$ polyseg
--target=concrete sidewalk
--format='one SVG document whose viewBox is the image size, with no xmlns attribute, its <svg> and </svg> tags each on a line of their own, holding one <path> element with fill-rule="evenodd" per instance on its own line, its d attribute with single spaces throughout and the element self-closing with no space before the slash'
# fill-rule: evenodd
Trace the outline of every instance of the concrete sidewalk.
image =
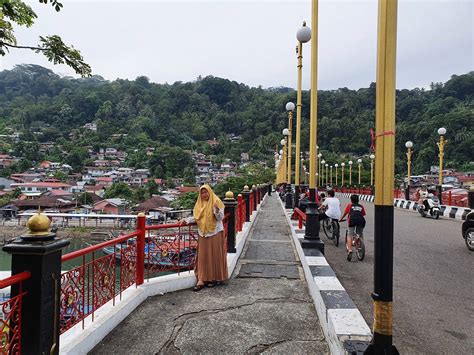
<svg viewBox="0 0 474 355">
<path fill-rule="evenodd" d="M 329 350 L 321 329 L 314 305 L 308 291 L 299 259 L 290 238 L 290 230 L 276 194 L 266 199 L 251 231 L 247 243 L 233 275 L 226 285 L 203 289 L 199 292 L 187 290 L 151 297 L 144 302 L 102 341 L 93 349 L 92 354 L 140 354 L 163 353 L 169 354 L 188 353 L 287 353 L 296 354 L 307 353 L 328 354 Z"/>
</svg>

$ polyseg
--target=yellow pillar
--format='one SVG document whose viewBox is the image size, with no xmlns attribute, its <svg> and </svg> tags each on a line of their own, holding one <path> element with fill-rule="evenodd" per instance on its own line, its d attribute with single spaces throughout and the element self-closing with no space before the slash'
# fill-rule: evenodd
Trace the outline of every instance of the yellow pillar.
<svg viewBox="0 0 474 355">
<path fill-rule="evenodd" d="M 301 119 L 302 97 L 302 50 L 303 46 L 301 42 L 298 42 L 297 53 L 298 64 L 297 67 L 297 99 L 296 112 L 297 116 L 296 125 L 296 140 L 295 163 L 295 186 L 299 186 L 300 178 L 300 162 L 299 158 L 301 154 L 300 151 L 301 127 Z M 303 26 L 307 25 L 304 22 Z"/>
<path fill-rule="evenodd" d="M 310 190 L 315 191 L 316 185 L 316 167 L 318 162 L 316 149 L 317 143 L 317 94 L 318 50 L 318 0 L 312 0 L 311 34 L 311 76 L 310 119 L 310 177 L 309 186 Z M 311 195 L 311 200 L 315 200 L 314 191 Z"/>
<path fill-rule="evenodd" d="M 292 180 L 291 182 L 292 176 L 292 121 L 293 113 L 290 109 L 288 112 L 288 127 L 289 133 L 288 137 L 287 150 L 288 163 L 287 176 L 287 181 L 291 186 Z"/>
</svg>

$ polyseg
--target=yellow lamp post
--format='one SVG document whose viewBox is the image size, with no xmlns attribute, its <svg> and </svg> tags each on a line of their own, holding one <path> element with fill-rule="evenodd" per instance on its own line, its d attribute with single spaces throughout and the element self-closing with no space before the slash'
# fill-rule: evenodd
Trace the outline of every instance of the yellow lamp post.
<svg viewBox="0 0 474 355">
<path fill-rule="evenodd" d="M 372 295 L 373 301 L 373 338 L 365 354 L 398 354 L 397 350 L 392 344 L 393 318 L 393 256 L 394 234 L 394 195 L 395 137 L 396 75 L 397 19 L 397 0 L 379 0 L 378 13 L 377 66 L 376 77 L 376 120 L 375 124 L 377 141 L 377 149 L 375 165 L 374 238 L 374 286 Z"/>
<path fill-rule="evenodd" d="M 443 173 L 444 150 L 444 148 L 448 141 L 444 139 L 444 137 L 446 133 L 446 128 L 442 127 L 438 129 L 438 135 L 440 136 L 440 140 L 437 144 L 437 145 L 439 149 L 439 174 L 438 189 L 439 199 L 440 205 L 442 202 L 442 195 Z"/>
<path fill-rule="evenodd" d="M 287 147 L 288 167 L 288 168 L 287 172 L 288 176 L 287 180 L 289 185 L 291 186 L 292 180 L 292 125 L 293 111 L 295 107 L 295 106 L 292 102 L 288 102 L 286 105 L 286 110 L 288 114 L 288 126 L 284 132 L 283 134 L 287 137 L 288 141 Z"/>
<path fill-rule="evenodd" d="M 308 27 L 306 27 L 306 22 L 303 22 L 303 26 L 297 31 L 297 36 L 298 44 L 296 49 L 297 57 L 297 103 L 296 140 L 295 165 L 295 206 L 297 207 L 299 204 L 299 194 L 300 172 L 300 162 L 299 158 L 301 153 L 300 151 L 301 129 L 301 120 L 302 98 L 302 75 L 303 43 L 308 42 L 311 38 L 311 29 Z"/>
<path fill-rule="evenodd" d="M 321 187 L 325 186 L 324 182 L 325 174 L 324 168 L 325 166 L 325 160 L 322 160 L 321 163 L 321 173 L 322 171 L 321 175 L 320 180 L 321 178 Z"/>
<path fill-rule="evenodd" d="M 280 141 L 280 143 L 282 146 L 283 147 L 280 153 L 282 156 L 282 161 L 284 168 L 283 167 L 284 175 L 284 181 L 286 185 L 287 183 L 287 170 L 288 166 L 287 161 L 287 141 L 286 137 Z"/>
<path fill-rule="evenodd" d="M 446 129 L 443 127 L 438 129 L 438 135 L 440 136 L 440 140 L 437 144 L 437 145 L 439 149 L 439 179 L 438 184 L 441 186 L 443 182 L 443 169 L 444 153 L 444 149 L 445 145 L 447 142 L 447 140 L 445 140 L 444 136 L 446 133 Z"/>
<path fill-rule="evenodd" d="M 412 151 L 413 143 L 412 141 L 408 141 L 404 144 L 407 149 L 406 155 L 407 159 L 407 183 L 405 191 L 405 199 L 408 200 L 410 199 L 410 195 L 411 177 L 411 163 Z"/>
<path fill-rule="evenodd" d="M 373 186 L 373 182 L 374 162 L 375 156 L 376 155 L 372 154 L 370 156 L 371 173 L 371 175 L 370 186 L 372 187 Z"/>
<path fill-rule="evenodd" d="M 362 160 L 360 159 L 357 160 L 358 166 L 358 184 L 360 188 L 361 182 L 361 166 Z"/>
<path fill-rule="evenodd" d="M 317 186 L 322 186 L 321 176 L 321 165 L 322 167 L 321 160 L 322 154 L 320 153 L 317 155 L 318 159 L 318 174 L 317 172 L 318 177 L 317 182 Z"/>
<path fill-rule="evenodd" d="M 327 186 L 329 182 L 328 176 L 329 168 L 329 164 L 326 163 L 325 166 L 326 175 L 325 180 L 325 186 Z"/>
<path fill-rule="evenodd" d="M 352 187 L 352 166 L 353 162 L 351 161 L 348 162 L 349 166 L 349 186 Z"/>
<path fill-rule="evenodd" d="M 341 163 L 341 186 L 344 186 L 344 171 L 345 163 L 343 163 L 345 162 Z"/>
<path fill-rule="evenodd" d="M 317 147 L 317 94 L 318 90 L 317 83 L 318 67 L 317 69 L 318 59 L 318 0 L 312 0 L 311 33 L 311 63 L 310 108 L 310 127 L 309 131 L 310 139 L 309 143 L 310 149 L 310 180 L 309 184 L 310 192 L 310 196 L 308 206 L 306 210 L 306 221 L 305 236 L 301 243 L 303 249 L 308 248 L 318 248 L 324 255 L 324 245 L 319 236 L 320 225 L 319 218 L 319 214 L 316 202 L 316 169 L 318 162 L 316 147 Z"/>
</svg>

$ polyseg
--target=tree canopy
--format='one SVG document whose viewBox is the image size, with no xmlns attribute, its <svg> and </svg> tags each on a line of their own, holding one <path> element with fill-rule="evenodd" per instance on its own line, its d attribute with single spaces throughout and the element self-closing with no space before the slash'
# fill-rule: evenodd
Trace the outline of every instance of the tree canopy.
<svg viewBox="0 0 474 355">
<path fill-rule="evenodd" d="M 39 36 L 39 44 L 35 46 L 25 45 L 19 45 L 15 36 L 14 30 L 14 26 L 31 27 L 37 18 L 37 15 L 32 8 L 23 1 L 17 0 L 0 0 L 0 55 L 4 56 L 8 53 L 10 49 L 26 49 L 35 51 L 37 53 L 42 53 L 51 62 L 55 64 L 65 64 L 74 69 L 76 73 L 82 76 L 91 76 L 91 68 L 84 60 L 79 50 L 65 44 L 59 35 Z M 50 0 L 49 2 L 58 13 L 63 6 L 58 0 Z M 48 0 L 39 0 L 39 3 L 48 4 Z"/>
</svg>

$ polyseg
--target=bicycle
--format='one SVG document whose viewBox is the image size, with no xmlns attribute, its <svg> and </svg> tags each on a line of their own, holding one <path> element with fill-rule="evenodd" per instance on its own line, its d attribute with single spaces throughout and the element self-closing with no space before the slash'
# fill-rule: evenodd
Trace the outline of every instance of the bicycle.
<svg viewBox="0 0 474 355">
<path fill-rule="evenodd" d="M 355 248 L 356 255 L 359 261 L 363 260 L 365 256 L 365 244 L 363 238 L 357 233 L 355 233 L 352 237 L 352 248 Z M 347 240 L 349 231 L 350 230 L 346 229 L 345 239 L 345 243 L 347 246 Z"/>
<path fill-rule="evenodd" d="M 322 221 L 323 227 L 323 229 L 326 235 L 329 240 L 333 240 L 334 245 L 338 248 L 340 235 L 339 236 L 340 228 L 340 227 L 338 219 L 327 218 Z"/>
</svg>

